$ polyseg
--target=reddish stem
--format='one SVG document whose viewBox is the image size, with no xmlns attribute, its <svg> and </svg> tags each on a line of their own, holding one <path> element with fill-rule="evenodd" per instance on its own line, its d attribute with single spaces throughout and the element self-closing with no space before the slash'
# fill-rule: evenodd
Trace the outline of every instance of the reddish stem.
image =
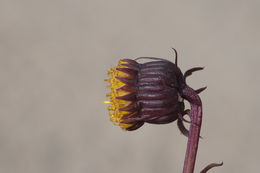
<svg viewBox="0 0 260 173">
<path fill-rule="evenodd" d="M 191 110 L 190 115 L 191 121 L 187 146 L 184 164 L 183 171 L 183 173 L 193 173 L 194 171 L 195 164 L 198 146 L 200 134 L 201 125 L 202 121 L 202 103 L 200 98 L 196 92 L 196 91 L 191 88 L 188 86 L 186 86 L 183 90 L 183 95 L 185 99 L 189 101 L 191 106 Z"/>
</svg>

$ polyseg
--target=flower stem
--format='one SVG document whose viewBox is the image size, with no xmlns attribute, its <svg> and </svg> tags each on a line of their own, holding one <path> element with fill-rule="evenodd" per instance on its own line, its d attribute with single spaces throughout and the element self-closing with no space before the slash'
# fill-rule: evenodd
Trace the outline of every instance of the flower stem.
<svg viewBox="0 0 260 173">
<path fill-rule="evenodd" d="M 188 141 L 187 145 L 185 158 L 183 170 L 183 173 L 193 173 L 194 171 L 195 164 L 198 146 L 200 136 L 200 132 L 202 120 L 202 103 L 200 98 L 196 92 L 196 91 L 191 88 L 188 86 L 186 86 L 183 90 L 183 96 L 186 100 L 190 102 L 191 108 L 190 116 L 191 120 L 191 124 L 190 125 Z"/>
</svg>

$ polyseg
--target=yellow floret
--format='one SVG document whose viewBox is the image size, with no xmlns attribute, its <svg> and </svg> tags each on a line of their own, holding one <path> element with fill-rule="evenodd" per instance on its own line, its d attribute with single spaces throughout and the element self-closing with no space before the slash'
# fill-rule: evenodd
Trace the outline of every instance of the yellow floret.
<svg viewBox="0 0 260 173">
<path fill-rule="evenodd" d="M 128 78 L 129 76 L 129 74 L 116 70 L 116 68 L 125 68 L 124 64 L 126 63 L 120 60 L 117 67 L 111 67 L 111 68 L 108 72 L 108 76 L 110 76 L 110 79 L 104 81 L 108 81 L 109 82 L 109 86 L 108 86 L 111 90 L 112 91 L 105 96 L 111 100 L 102 102 L 105 104 L 110 104 L 108 108 L 110 119 L 113 123 L 114 125 L 118 125 L 124 130 L 132 126 L 134 124 L 129 124 L 119 123 L 123 120 L 121 119 L 124 115 L 130 113 L 127 111 L 121 111 L 118 109 L 125 107 L 131 103 L 130 101 L 120 100 L 122 99 L 118 99 L 115 97 L 123 96 L 128 94 L 130 93 L 122 90 L 117 90 L 120 88 L 125 85 L 125 84 L 116 78 L 117 77 L 123 77 Z"/>
</svg>

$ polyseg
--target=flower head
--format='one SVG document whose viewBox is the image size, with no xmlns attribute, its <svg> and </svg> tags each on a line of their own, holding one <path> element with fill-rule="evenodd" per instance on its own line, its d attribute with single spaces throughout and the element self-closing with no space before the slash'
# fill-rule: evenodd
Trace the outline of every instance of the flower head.
<svg viewBox="0 0 260 173">
<path fill-rule="evenodd" d="M 142 64 L 137 62 L 139 58 L 135 60 L 125 59 L 120 60 L 117 66 L 112 68 L 108 71 L 109 79 L 108 79 L 110 91 L 107 95 L 109 101 L 103 102 L 110 104 L 108 108 L 111 121 L 116 125 L 118 125 L 125 130 L 134 130 L 140 127 L 145 123 L 160 124 L 165 124 L 174 121 L 184 114 L 184 104 L 181 96 L 180 89 L 184 83 L 183 75 L 177 65 L 167 60 L 156 58 L 142 58 L 145 59 L 151 59 L 156 61 L 147 62 Z"/>
</svg>

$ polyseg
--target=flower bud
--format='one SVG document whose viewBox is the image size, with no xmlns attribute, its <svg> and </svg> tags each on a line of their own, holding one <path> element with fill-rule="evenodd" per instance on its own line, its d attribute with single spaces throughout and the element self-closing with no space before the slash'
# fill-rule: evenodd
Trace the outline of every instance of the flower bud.
<svg viewBox="0 0 260 173">
<path fill-rule="evenodd" d="M 134 60 L 127 59 L 123 59 L 119 61 L 117 66 L 112 68 L 108 71 L 109 79 L 105 81 L 109 81 L 109 88 L 112 90 L 107 95 L 110 101 L 104 101 L 110 104 L 108 108 L 111 121 L 116 125 L 118 125 L 125 130 L 134 130 L 140 128 L 144 123 L 159 124 L 166 124 L 177 120 L 180 115 L 182 116 L 184 112 L 184 103 L 180 93 L 180 89 L 184 83 L 183 75 L 177 65 L 167 60 L 156 58 L 152 58 L 156 61 L 147 62 L 141 64 Z"/>
</svg>

